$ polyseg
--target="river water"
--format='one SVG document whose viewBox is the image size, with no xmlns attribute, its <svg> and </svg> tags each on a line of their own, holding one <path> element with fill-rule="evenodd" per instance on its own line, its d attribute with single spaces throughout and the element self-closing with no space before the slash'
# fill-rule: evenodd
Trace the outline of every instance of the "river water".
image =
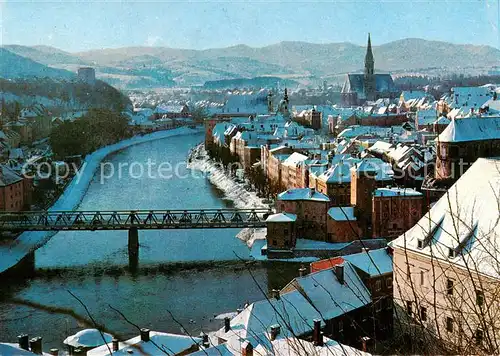
<svg viewBox="0 0 500 356">
<path fill-rule="evenodd" d="M 249 260 L 249 251 L 246 245 L 235 237 L 236 229 L 214 230 L 163 230 L 139 231 L 140 248 L 138 268 L 129 268 L 127 231 L 87 232 L 60 232 L 35 253 L 36 275 L 31 279 L 0 287 L 0 342 L 15 342 L 18 334 L 27 332 L 30 336 L 43 336 L 44 349 L 62 346 L 63 338 L 83 328 L 72 317 L 15 304 L 8 300 L 15 297 L 53 307 L 67 308 L 86 316 L 83 306 L 69 294 L 69 290 L 83 301 L 96 321 L 128 338 L 137 335 L 135 328 L 123 320 L 111 307 L 118 309 L 136 324 L 154 330 L 179 333 L 184 329 L 194 334 L 220 326 L 220 320 L 214 320 L 215 315 L 234 310 L 246 303 L 260 299 L 271 289 L 284 286 L 296 273 L 297 265 L 278 263 L 260 263 Z M 224 194 L 218 190 L 199 172 L 193 172 L 185 167 L 187 152 L 204 138 L 200 133 L 187 136 L 176 136 L 133 146 L 107 157 L 104 170 L 98 170 L 78 210 L 168 209 L 188 209 L 229 207 L 232 203 L 223 199 Z M 172 168 L 173 178 L 161 178 L 156 167 L 163 162 L 168 162 Z M 129 167 L 134 161 L 134 169 L 129 170 L 125 164 Z M 147 173 L 148 160 L 152 169 Z M 140 176 L 141 166 L 145 174 Z M 120 163 L 122 174 L 118 174 Z"/>
</svg>

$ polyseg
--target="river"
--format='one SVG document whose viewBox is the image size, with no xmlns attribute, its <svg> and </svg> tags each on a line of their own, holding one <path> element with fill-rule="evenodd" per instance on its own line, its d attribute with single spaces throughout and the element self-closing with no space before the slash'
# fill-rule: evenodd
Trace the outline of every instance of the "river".
<svg viewBox="0 0 500 356">
<path fill-rule="evenodd" d="M 72 317 L 13 304 L 8 298 L 20 298 L 54 307 L 69 308 L 85 316 L 85 310 L 67 291 L 72 292 L 84 302 L 97 322 L 128 337 L 137 335 L 135 328 L 123 320 L 110 306 L 120 310 L 134 323 L 154 330 L 179 333 L 184 328 L 194 334 L 219 326 L 220 321 L 213 320 L 215 315 L 234 310 L 244 304 L 263 298 L 263 292 L 284 286 L 296 273 L 297 265 L 278 263 L 261 263 L 249 261 L 249 251 L 246 245 L 235 237 L 238 230 L 233 229 L 217 230 L 163 230 L 139 231 L 139 266 L 136 270 L 128 267 L 127 231 L 85 232 L 60 232 L 35 253 L 36 273 L 33 278 L 0 287 L 0 342 L 15 342 L 18 334 L 27 332 L 30 336 L 42 336 L 45 350 L 54 347 L 62 348 L 63 338 L 83 328 Z M 177 136 L 132 146 L 107 157 L 105 161 L 105 169 L 96 173 L 80 205 L 78 210 L 169 209 L 185 209 L 229 207 L 232 203 L 223 199 L 224 194 L 213 186 L 200 172 L 193 172 L 186 168 L 185 161 L 188 150 L 204 139 L 201 133 L 185 136 Z M 168 162 L 172 168 L 173 178 L 162 178 L 155 168 L 162 162 Z M 153 169 L 147 174 L 148 159 Z M 121 163 L 123 174 L 117 174 Z M 134 163 L 134 170 L 125 169 Z M 140 166 L 145 174 L 140 175 Z"/>
</svg>

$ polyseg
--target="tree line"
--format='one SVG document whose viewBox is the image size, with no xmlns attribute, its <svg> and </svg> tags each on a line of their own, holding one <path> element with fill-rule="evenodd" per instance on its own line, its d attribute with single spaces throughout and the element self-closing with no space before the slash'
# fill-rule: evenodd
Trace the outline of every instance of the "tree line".
<svg viewBox="0 0 500 356">
<path fill-rule="evenodd" d="M 120 141 L 131 136 L 128 123 L 128 118 L 117 112 L 106 109 L 90 109 L 87 114 L 73 121 L 65 121 L 53 129 L 49 137 L 49 141 L 56 159 L 62 159 L 68 156 L 79 155 L 83 156 L 96 150 L 101 147 Z"/>
</svg>

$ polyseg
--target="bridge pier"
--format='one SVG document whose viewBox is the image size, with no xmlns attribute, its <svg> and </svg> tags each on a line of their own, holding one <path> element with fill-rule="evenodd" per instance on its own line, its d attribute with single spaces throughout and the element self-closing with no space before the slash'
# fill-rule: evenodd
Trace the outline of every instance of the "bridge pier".
<svg viewBox="0 0 500 356">
<path fill-rule="evenodd" d="M 132 253 L 138 254 L 139 246 L 138 228 L 136 227 L 131 227 L 128 231 L 128 246 L 129 254 Z"/>
<path fill-rule="evenodd" d="M 136 271 L 138 266 L 139 250 L 139 242 L 138 229 L 137 227 L 133 227 L 128 230 L 128 241 L 129 263 L 129 268 L 131 272 L 135 272 Z"/>
</svg>

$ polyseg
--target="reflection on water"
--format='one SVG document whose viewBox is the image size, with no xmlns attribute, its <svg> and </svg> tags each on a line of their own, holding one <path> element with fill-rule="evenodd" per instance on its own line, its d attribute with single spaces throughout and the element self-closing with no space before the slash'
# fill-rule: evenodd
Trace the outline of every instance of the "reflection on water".
<svg viewBox="0 0 500 356">
<path fill-rule="evenodd" d="M 36 252 L 36 277 L 18 284 L 1 287 L 0 321 L 1 341 L 16 342 L 16 335 L 24 332 L 34 336 L 39 335 L 44 338 L 44 348 L 61 347 L 64 338 L 82 328 L 72 317 L 12 304 L 10 298 L 20 298 L 54 307 L 69 308 L 84 316 L 86 310 L 67 292 L 70 291 L 83 300 L 97 322 L 128 337 L 136 335 L 136 330 L 122 319 L 110 306 L 117 308 L 136 324 L 156 330 L 180 333 L 182 327 L 197 334 L 203 329 L 214 329 L 220 322 L 213 319 L 216 314 L 234 310 L 248 302 L 263 299 L 263 292 L 282 287 L 295 275 L 298 266 L 292 264 L 243 262 L 250 255 L 247 246 L 235 237 L 236 229 L 216 230 L 139 231 L 140 248 L 138 269 L 131 273 L 128 264 L 127 231 L 91 232 L 62 232 L 57 234 L 42 248 Z M 184 209 L 224 207 L 230 205 L 221 199 L 222 194 L 205 179 L 188 178 L 163 180 L 144 177 L 140 179 L 114 176 L 100 184 L 101 177 L 98 172 L 80 206 L 80 210 L 161 209 Z M 174 163 L 185 158 L 189 149 L 202 140 L 202 135 L 175 137 L 134 146 L 108 157 L 107 161 L 116 164 L 136 161 L 144 163 L 149 159 Z"/>
<path fill-rule="evenodd" d="M 215 315 L 241 307 L 246 303 L 264 298 L 263 292 L 267 293 L 274 288 L 282 288 L 295 276 L 298 266 L 290 264 L 268 264 L 241 262 L 220 262 L 186 265 L 163 265 L 141 266 L 136 274 L 129 274 L 127 266 L 116 266 L 112 267 L 96 265 L 92 267 L 38 270 L 36 277 L 21 284 L 8 286 L 1 289 L 0 320 L 3 339 L 15 342 L 17 334 L 27 332 L 31 335 L 42 335 L 47 346 L 62 347 L 61 342 L 67 336 L 84 327 L 67 315 L 53 314 L 27 307 L 14 305 L 9 302 L 10 297 L 21 298 L 50 306 L 72 309 L 79 314 L 85 316 L 85 309 L 67 292 L 70 291 L 83 300 L 97 322 L 128 337 L 134 336 L 136 331 L 132 326 L 124 321 L 110 306 L 122 311 L 130 320 L 142 327 L 171 332 L 182 332 L 181 326 L 191 333 L 198 334 L 202 330 L 212 330 L 220 326 L 220 320 L 214 320 Z M 169 311 L 173 315 L 176 321 L 170 316 Z"/>
</svg>

